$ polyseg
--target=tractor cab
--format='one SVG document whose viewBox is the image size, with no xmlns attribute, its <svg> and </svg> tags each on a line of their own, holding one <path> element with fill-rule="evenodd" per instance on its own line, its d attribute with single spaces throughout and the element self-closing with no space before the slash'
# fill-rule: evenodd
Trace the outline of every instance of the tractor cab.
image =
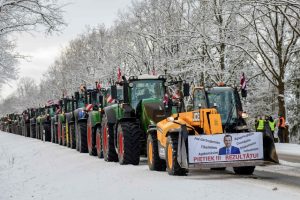
<svg viewBox="0 0 300 200">
<path fill-rule="evenodd" d="M 241 131 L 241 127 L 247 128 L 246 123 L 244 118 L 245 116 L 243 112 L 241 102 L 236 88 L 228 87 L 215 87 L 209 88 L 199 87 L 195 87 L 193 93 L 193 110 L 196 110 L 200 108 L 216 108 L 221 117 L 222 125 L 224 130 L 228 132 L 233 132 L 233 131 L 237 132 Z"/>
</svg>

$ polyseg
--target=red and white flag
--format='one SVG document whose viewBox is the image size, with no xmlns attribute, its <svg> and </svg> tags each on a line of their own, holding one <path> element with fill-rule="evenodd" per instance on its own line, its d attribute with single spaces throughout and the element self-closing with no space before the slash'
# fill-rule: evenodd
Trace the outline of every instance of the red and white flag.
<svg viewBox="0 0 300 200">
<path fill-rule="evenodd" d="M 97 89 L 99 89 L 100 91 L 101 87 L 102 87 L 100 81 L 97 85 Z"/>
<path fill-rule="evenodd" d="M 86 107 L 86 111 L 91 111 L 93 108 L 93 104 L 87 104 Z"/>
<path fill-rule="evenodd" d="M 118 68 L 117 79 L 119 83 L 121 80 L 121 71 L 119 66 Z"/>
<path fill-rule="evenodd" d="M 107 97 L 107 101 L 108 103 L 112 103 L 113 101 L 113 99 L 111 95 L 108 95 Z"/>
<path fill-rule="evenodd" d="M 246 90 L 247 85 L 246 84 L 246 78 L 244 74 L 243 72 L 240 80 L 240 85 L 242 90 Z"/>
<path fill-rule="evenodd" d="M 152 75 L 156 75 L 155 67 L 153 67 L 152 71 Z"/>
</svg>

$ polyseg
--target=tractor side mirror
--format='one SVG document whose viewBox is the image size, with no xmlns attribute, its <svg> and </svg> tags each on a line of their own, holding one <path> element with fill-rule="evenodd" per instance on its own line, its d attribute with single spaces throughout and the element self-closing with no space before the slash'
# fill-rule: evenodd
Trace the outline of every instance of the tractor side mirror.
<svg viewBox="0 0 300 200">
<path fill-rule="evenodd" d="M 63 101 L 63 109 L 64 113 L 67 113 L 67 98 L 64 98 Z"/>
<path fill-rule="evenodd" d="M 112 99 L 117 99 L 117 86 L 116 85 L 112 85 L 111 88 L 111 95 Z"/>
<path fill-rule="evenodd" d="M 190 85 L 188 83 L 184 83 L 183 85 L 183 89 L 184 97 L 188 97 L 190 94 Z"/>
<path fill-rule="evenodd" d="M 100 108 L 103 108 L 103 95 L 99 95 L 99 98 Z"/>
</svg>

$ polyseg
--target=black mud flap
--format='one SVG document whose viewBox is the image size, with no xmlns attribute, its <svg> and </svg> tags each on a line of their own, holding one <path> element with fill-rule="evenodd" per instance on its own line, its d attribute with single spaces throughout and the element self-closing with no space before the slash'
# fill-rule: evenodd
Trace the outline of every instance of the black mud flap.
<svg viewBox="0 0 300 200">
<path fill-rule="evenodd" d="M 181 129 L 179 133 L 178 140 L 177 157 L 177 161 L 181 168 L 189 169 L 188 168 L 187 151 L 187 150 L 186 146 L 188 137 L 188 133 L 186 125 L 181 125 Z"/>
<path fill-rule="evenodd" d="M 263 139 L 264 157 L 264 161 L 268 161 L 279 164 L 279 161 L 278 156 L 276 152 L 274 140 L 273 136 L 270 130 L 267 129 L 263 134 Z"/>
</svg>

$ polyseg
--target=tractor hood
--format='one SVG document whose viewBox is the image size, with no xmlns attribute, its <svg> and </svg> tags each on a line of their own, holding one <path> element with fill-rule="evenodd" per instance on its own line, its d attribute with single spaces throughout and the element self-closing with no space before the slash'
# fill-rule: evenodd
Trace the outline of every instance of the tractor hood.
<svg viewBox="0 0 300 200">
<path fill-rule="evenodd" d="M 155 123 L 157 123 L 162 120 L 166 118 L 164 105 L 162 101 L 163 100 L 157 99 L 152 98 L 150 99 L 144 99 L 142 102 L 142 106 L 143 114 L 142 119 L 146 121 L 144 122 L 149 122 L 147 123 L 148 125 L 150 124 L 150 120 Z"/>
</svg>

